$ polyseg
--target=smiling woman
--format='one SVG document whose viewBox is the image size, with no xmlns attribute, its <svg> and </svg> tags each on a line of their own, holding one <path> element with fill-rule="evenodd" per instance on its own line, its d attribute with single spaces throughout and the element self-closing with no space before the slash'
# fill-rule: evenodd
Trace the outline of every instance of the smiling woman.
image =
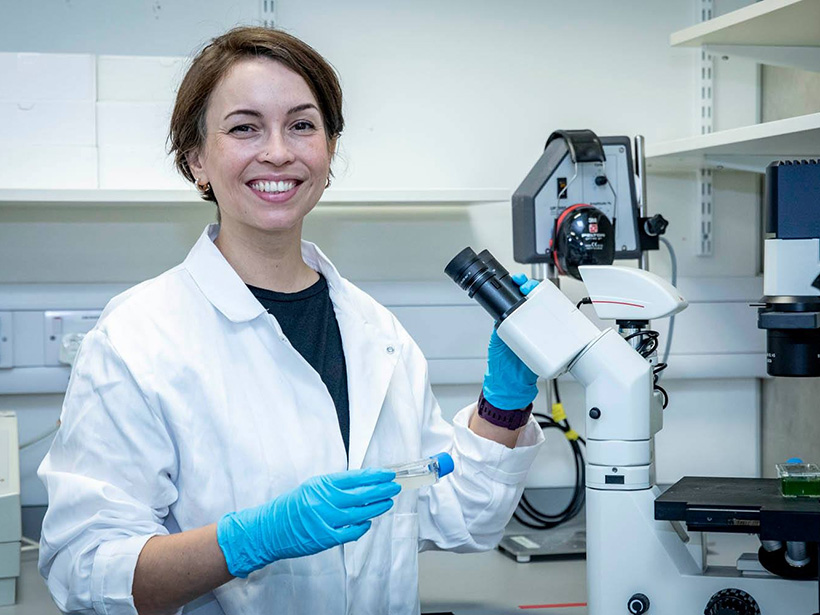
<svg viewBox="0 0 820 615">
<path fill-rule="evenodd" d="M 262 28 L 237 28 L 217 39 L 198 56 L 180 86 L 172 116 L 169 140 L 179 171 L 196 184 L 204 199 L 216 202 L 220 231 L 215 243 L 243 280 L 252 286 L 291 292 L 301 290 L 318 280 L 316 273 L 302 262 L 299 243 L 303 219 L 314 208 L 331 179 L 330 163 L 343 127 L 341 87 L 333 69 L 317 52 L 300 40 L 283 32 Z"/>
<path fill-rule="evenodd" d="M 302 262 L 299 247 L 303 218 L 315 207 L 328 181 L 335 138 L 328 138 L 316 98 L 302 76 L 278 62 L 263 57 L 238 61 L 219 82 L 210 95 L 205 117 L 206 135 L 203 144 L 186 154 L 186 162 L 198 185 L 209 185 L 220 212 L 220 231 L 216 244 L 245 281 L 255 287 L 288 289 L 283 277 L 274 273 L 283 273 L 265 265 L 266 259 L 259 260 L 259 254 L 275 245 L 277 258 L 288 253 L 299 277 L 290 279 L 312 283 L 317 280 L 317 274 Z M 247 246 L 257 246 L 257 250 L 248 251 Z"/>
<path fill-rule="evenodd" d="M 315 50 L 289 34 L 261 28 L 238 28 L 212 41 L 194 61 L 178 92 L 169 138 L 179 171 L 219 208 L 218 224 L 209 225 L 182 264 L 114 298 L 79 350 L 64 403 L 61 428 L 39 472 L 49 491 L 49 507 L 43 525 L 40 565 L 56 603 L 63 611 L 128 614 L 169 613 L 183 607 L 198 615 L 235 615 L 343 613 L 414 615 L 419 613 L 417 554 L 420 545 L 467 551 L 493 548 L 502 535 L 544 435 L 525 408 L 515 409 L 518 422 L 491 423 L 471 404 L 447 424 L 432 393 L 423 354 L 392 314 L 340 275 L 319 249 L 301 238 L 303 219 L 316 205 L 328 183 L 332 158 L 343 126 L 341 89 L 333 69 Z M 455 471 L 436 484 L 401 494 L 393 471 L 379 469 L 445 452 L 452 455 Z M 533 386 L 517 381 L 520 361 L 494 345 L 494 388 L 524 387 L 523 403 Z"/>
</svg>

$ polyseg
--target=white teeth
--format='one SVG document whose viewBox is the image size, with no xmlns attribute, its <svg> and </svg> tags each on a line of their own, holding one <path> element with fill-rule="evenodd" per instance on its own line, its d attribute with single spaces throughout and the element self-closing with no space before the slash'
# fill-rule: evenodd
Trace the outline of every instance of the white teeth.
<svg viewBox="0 0 820 615">
<path fill-rule="evenodd" d="M 265 181 L 259 181 L 250 185 L 254 190 L 271 193 L 276 193 L 289 191 L 295 187 L 296 183 L 292 181 L 281 181 L 277 182 Z"/>
</svg>

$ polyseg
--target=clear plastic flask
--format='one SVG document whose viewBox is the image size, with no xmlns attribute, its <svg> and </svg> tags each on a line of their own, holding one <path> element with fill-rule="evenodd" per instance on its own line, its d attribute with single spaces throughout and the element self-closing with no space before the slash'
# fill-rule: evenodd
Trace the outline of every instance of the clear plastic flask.
<svg viewBox="0 0 820 615">
<path fill-rule="evenodd" d="M 395 482 L 401 485 L 402 490 L 414 489 L 437 482 L 442 477 L 452 472 L 454 468 L 453 458 L 447 453 L 440 453 L 431 457 L 386 467 L 386 469 L 396 472 Z"/>
</svg>

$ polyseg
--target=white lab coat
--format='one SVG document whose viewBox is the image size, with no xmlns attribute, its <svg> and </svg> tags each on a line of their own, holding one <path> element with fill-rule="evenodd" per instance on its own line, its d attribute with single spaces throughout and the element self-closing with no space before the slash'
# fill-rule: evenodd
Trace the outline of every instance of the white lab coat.
<svg viewBox="0 0 820 615">
<path fill-rule="evenodd" d="M 181 265 L 114 298 L 84 341 L 74 367 L 63 408 L 61 428 L 38 472 L 49 492 L 49 508 L 44 521 L 39 565 L 57 605 L 63 610 L 111 615 L 136 614 L 131 594 L 134 569 L 142 547 L 151 536 L 200 527 L 217 521 L 225 513 L 266 502 L 314 475 L 364 467 L 378 467 L 451 451 L 456 471 L 432 487 L 400 494 L 390 512 L 374 520 L 371 530 L 358 541 L 311 556 L 279 561 L 242 579 L 235 579 L 186 607 L 185 613 L 238 615 L 419 614 L 417 551 L 427 547 L 470 552 L 494 547 L 509 519 L 544 435 L 532 419 L 513 450 L 473 434 L 466 426 L 474 405 L 459 412 L 454 427 L 443 420 L 430 388 L 425 358 L 391 313 L 342 277 L 315 246 L 303 241 L 303 260 L 326 277 L 343 340 L 349 383 L 350 419 L 349 463 L 346 457 L 333 401 L 319 376 L 287 341 L 274 317 L 264 310 L 213 243 L 219 227 L 210 225 Z"/>
</svg>

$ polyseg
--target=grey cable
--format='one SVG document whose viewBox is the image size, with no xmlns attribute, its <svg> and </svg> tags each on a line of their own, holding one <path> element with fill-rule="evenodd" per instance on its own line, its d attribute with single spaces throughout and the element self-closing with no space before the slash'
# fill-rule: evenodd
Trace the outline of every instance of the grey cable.
<svg viewBox="0 0 820 615">
<path fill-rule="evenodd" d="M 21 547 L 21 552 L 35 551 L 39 550 L 40 546 L 38 542 L 32 539 L 22 536 L 21 539 L 22 546 Z"/>
<path fill-rule="evenodd" d="M 45 434 L 27 442 L 19 446 L 19 451 L 22 451 L 35 445 L 47 439 L 54 434 L 59 430 L 59 424 L 51 430 Z"/>
<path fill-rule="evenodd" d="M 671 283 L 674 287 L 677 282 L 677 261 L 674 249 L 669 241 L 663 237 L 659 237 L 659 241 L 665 245 L 669 252 L 671 264 Z M 666 344 L 661 362 L 666 363 L 670 353 L 673 334 L 674 330 L 675 316 L 673 315 L 669 320 L 669 328 L 668 328 Z M 663 372 L 658 373 L 658 381 L 662 376 Z"/>
</svg>

